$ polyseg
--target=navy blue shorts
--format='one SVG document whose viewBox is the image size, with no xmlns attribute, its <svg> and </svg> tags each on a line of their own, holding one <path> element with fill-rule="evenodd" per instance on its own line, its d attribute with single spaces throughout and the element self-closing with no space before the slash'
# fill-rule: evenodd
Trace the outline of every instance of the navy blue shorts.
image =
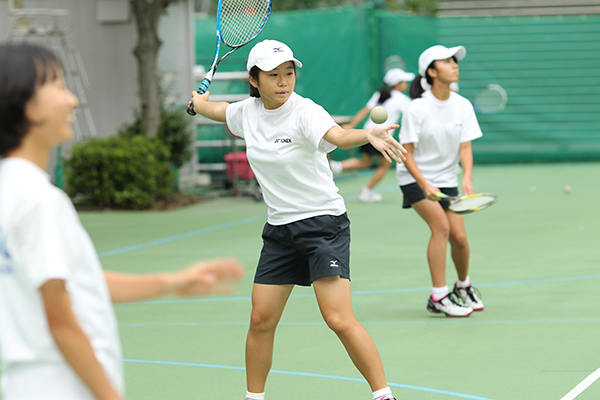
<svg viewBox="0 0 600 400">
<path fill-rule="evenodd" d="M 404 186 L 399 186 L 403 194 L 403 204 L 402 208 L 411 208 L 411 204 L 415 203 L 422 200 L 426 198 L 422 190 L 419 185 L 415 182 Z M 452 196 L 458 196 L 458 187 L 452 187 L 450 188 L 439 188 L 441 192 L 447 195 Z M 444 210 L 448 209 L 449 205 L 449 201 L 438 201 Z"/>
<path fill-rule="evenodd" d="M 328 276 L 340 276 L 350 280 L 349 270 L 350 246 L 350 222 L 346 213 L 339 216 L 326 215 L 309 218 L 283 225 L 277 226 L 266 224 L 262 232 L 263 245 L 254 281 L 259 284 L 274 284 L 283 285 L 292 284 L 304 286 L 310 286 L 313 281 Z"/>
</svg>

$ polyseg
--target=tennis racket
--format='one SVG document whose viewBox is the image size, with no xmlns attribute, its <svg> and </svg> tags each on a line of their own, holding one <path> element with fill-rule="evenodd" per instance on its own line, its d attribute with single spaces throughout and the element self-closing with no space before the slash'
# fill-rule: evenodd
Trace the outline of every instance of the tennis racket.
<svg viewBox="0 0 600 400">
<path fill-rule="evenodd" d="M 206 92 L 220 63 L 233 52 L 248 43 L 257 37 L 266 25 L 271 13 L 272 5 L 271 0 L 219 0 L 217 7 L 217 15 L 216 48 L 214 60 L 210 69 L 201 83 L 197 91 L 200 95 Z M 232 49 L 219 59 L 221 41 Z M 197 115 L 192 104 L 187 108 L 187 113 L 192 116 Z"/>
<path fill-rule="evenodd" d="M 389 71 L 390 69 L 397 68 L 404 70 L 402 71 L 407 71 L 407 65 L 405 61 L 401 56 L 397 55 L 391 55 L 384 60 L 384 71 Z"/>
<path fill-rule="evenodd" d="M 449 196 L 442 193 L 438 193 L 437 198 L 438 201 L 449 201 L 450 203 L 449 210 L 458 214 L 466 214 L 485 209 L 486 208 L 492 205 L 496 202 L 497 198 L 496 194 L 484 193 L 461 196 Z"/>
<path fill-rule="evenodd" d="M 506 107 L 508 99 L 505 89 L 496 84 L 489 84 L 487 87 L 480 90 L 472 97 L 471 101 L 476 112 L 482 114 L 492 114 L 500 112 Z"/>
</svg>

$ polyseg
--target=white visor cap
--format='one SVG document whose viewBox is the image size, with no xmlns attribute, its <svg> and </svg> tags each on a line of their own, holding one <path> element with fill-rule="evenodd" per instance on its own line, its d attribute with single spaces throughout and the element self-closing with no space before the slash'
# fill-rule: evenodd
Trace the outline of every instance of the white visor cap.
<svg viewBox="0 0 600 400">
<path fill-rule="evenodd" d="M 254 65 L 263 71 L 271 71 L 281 64 L 288 61 L 293 61 L 297 67 L 302 67 L 302 63 L 298 60 L 294 58 L 292 50 L 288 46 L 281 42 L 274 40 L 264 40 L 264 41 L 257 43 L 251 50 L 248 57 L 247 66 L 248 73 Z"/>
<path fill-rule="evenodd" d="M 385 84 L 391 88 L 395 86 L 401 82 L 411 82 L 415 78 L 415 74 L 403 71 L 403 70 L 398 68 L 394 68 L 387 71 L 383 79 Z"/>
<path fill-rule="evenodd" d="M 419 74 L 425 78 L 427 69 L 432 62 L 438 60 L 444 60 L 454 56 L 456 59 L 458 61 L 464 58 L 466 54 L 466 49 L 462 46 L 458 46 L 450 48 L 441 45 L 437 45 L 431 47 L 427 49 L 420 55 L 419 60 Z"/>
</svg>

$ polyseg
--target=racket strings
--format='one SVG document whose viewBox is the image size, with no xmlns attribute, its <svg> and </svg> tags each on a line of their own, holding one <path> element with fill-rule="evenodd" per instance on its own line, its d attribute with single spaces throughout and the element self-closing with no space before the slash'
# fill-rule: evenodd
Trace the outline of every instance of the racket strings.
<svg viewBox="0 0 600 400">
<path fill-rule="evenodd" d="M 476 94 L 474 98 L 473 103 L 477 110 L 484 113 L 489 112 L 489 113 L 501 111 L 506 105 L 507 101 L 507 97 L 506 93 L 504 89 L 498 85 L 491 84 L 486 88 L 481 90 Z"/>
<path fill-rule="evenodd" d="M 262 28 L 270 13 L 270 2 L 267 0 L 223 0 L 221 7 L 220 21 L 221 27 L 221 35 L 223 40 L 228 46 L 233 47 L 241 46 L 251 40 Z"/>
<path fill-rule="evenodd" d="M 460 212 L 461 211 L 474 210 L 493 204 L 496 200 L 496 196 L 490 195 L 480 195 L 482 196 L 471 197 L 458 200 L 452 204 L 452 210 Z"/>
</svg>

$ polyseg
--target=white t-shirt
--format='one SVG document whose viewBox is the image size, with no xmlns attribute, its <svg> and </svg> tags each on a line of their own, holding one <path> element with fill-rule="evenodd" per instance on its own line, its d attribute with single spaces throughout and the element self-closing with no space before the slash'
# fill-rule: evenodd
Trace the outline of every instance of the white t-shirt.
<svg viewBox="0 0 600 400">
<path fill-rule="evenodd" d="M 426 180 L 436 187 L 454 187 L 458 186 L 457 176 L 460 158 L 459 154 L 460 144 L 466 142 L 474 140 L 482 135 L 472 104 L 467 99 L 452 91 L 448 100 L 442 101 L 436 98 L 430 91 L 425 91 L 421 97 L 412 101 L 402 120 L 399 140 L 401 144 L 414 143 L 414 158 L 419 169 Z M 397 165 L 397 182 L 401 186 L 416 182 L 403 163 Z"/>
<path fill-rule="evenodd" d="M 90 341 L 95 354 L 116 389 L 123 394 L 124 386 L 121 349 L 116 319 L 101 266 L 92 242 L 79 220 L 71 201 L 64 192 L 52 185 L 48 174 L 33 163 L 19 158 L 8 158 L 0 161 L 0 353 L 2 357 L 2 399 L 7 400 L 37 399 L 54 400 L 90 400 L 95 398 L 86 386 L 67 363 L 54 341 L 49 329 L 40 287 L 50 279 L 65 279 L 73 311 L 80 325 Z"/>
<path fill-rule="evenodd" d="M 226 116 L 228 127 L 233 134 L 245 139 L 247 156 L 250 164 L 262 189 L 264 200 L 268 207 L 268 222 L 273 225 L 281 225 L 320 215 L 340 215 L 347 211 L 336 186 L 325 154 L 337 148 L 322 137 L 333 127 L 337 125 L 331 116 L 320 106 L 293 92 L 289 99 L 279 108 L 272 110 L 265 109 L 261 98 L 250 98 L 227 106 Z"/>
<path fill-rule="evenodd" d="M 401 116 L 408 108 L 412 100 L 402 92 L 395 90 L 391 90 L 391 97 L 384 101 L 380 106 L 384 107 L 388 112 L 388 118 L 383 125 L 392 124 L 397 124 L 399 121 Z M 366 105 L 370 110 L 379 105 L 377 104 L 380 97 L 380 92 L 375 92 L 369 100 Z M 377 126 L 369 117 L 362 128 L 366 129 L 370 129 Z M 390 130 L 389 132 L 392 136 L 396 130 Z"/>
</svg>

